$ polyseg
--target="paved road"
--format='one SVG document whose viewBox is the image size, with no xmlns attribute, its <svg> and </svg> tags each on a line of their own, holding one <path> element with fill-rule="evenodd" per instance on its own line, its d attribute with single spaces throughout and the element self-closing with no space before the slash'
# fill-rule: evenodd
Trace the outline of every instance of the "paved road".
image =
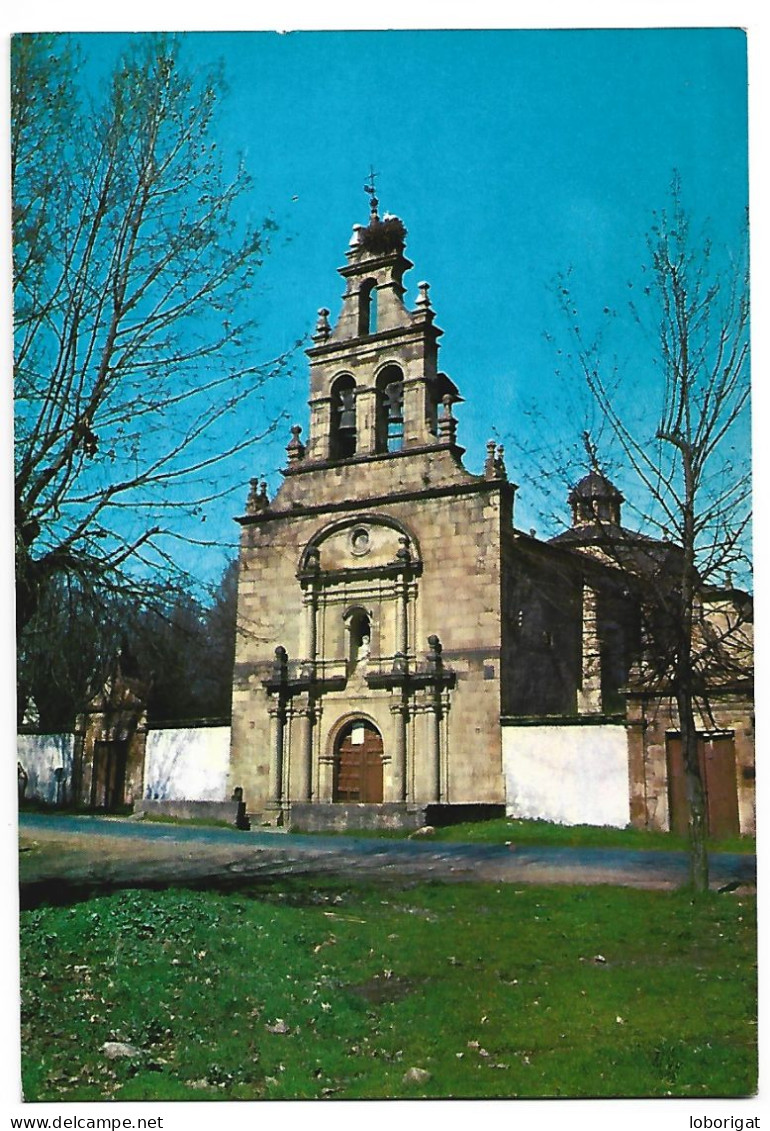
<svg viewBox="0 0 770 1131">
<path fill-rule="evenodd" d="M 230 887 L 253 883 L 269 883 L 291 875 L 467 880 L 521 883 L 605 883 L 647 888 L 676 888 L 687 882 L 687 854 L 680 852 L 645 852 L 611 849 L 458 844 L 423 840 L 394 840 L 301 836 L 274 831 L 237 832 L 233 830 L 136 822 L 128 819 L 23 814 L 19 822 L 25 849 L 20 856 L 22 906 L 31 906 L 43 899 L 66 899 L 90 892 L 124 886 L 206 885 Z M 756 884 L 756 861 L 753 855 L 716 854 L 711 857 L 711 885 L 717 888 L 729 883 Z"/>
</svg>

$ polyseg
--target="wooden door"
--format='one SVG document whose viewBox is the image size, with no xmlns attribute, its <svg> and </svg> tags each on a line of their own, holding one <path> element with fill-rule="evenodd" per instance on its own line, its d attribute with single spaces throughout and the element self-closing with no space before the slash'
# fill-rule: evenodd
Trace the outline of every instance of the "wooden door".
<svg viewBox="0 0 770 1131">
<path fill-rule="evenodd" d="M 701 777 L 704 787 L 709 836 L 716 837 L 736 835 L 740 832 L 739 822 L 734 737 L 730 734 L 714 736 L 702 736 L 697 744 Z M 675 735 L 666 738 L 668 773 L 670 823 L 671 830 L 683 836 L 688 833 L 688 811 L 683 757 L 680 737 Z"/>
<path fill-rule="evenodd" d="M 341 802 L 381 803 L 383 799 L 383 745 L 381 736 L 374 726 L 362 720 L 348 725 L 341 734 L 338 744 L 335 771 L 334 800 Z"/>
<path fill-rule="evenodd" d="M 103 809 L 108 811 L 116 809 L 125 804 L 124 798 L 127 757 L 127 743 L 123 741 L 103 741 L 97 740 L 94 744 L 91 801 L 92 808 Z"/>
<path fill-rule="evenodd" d="M 725 837 L 739 834 L 740 830 L 737 793 L 736 765 L 734 739 L 731 734 L 717 737 L 707 737 L 704 741 L 705 778 L 707 785 L 707 803 L 710 835 L 714 837 Z"/>
</svg>

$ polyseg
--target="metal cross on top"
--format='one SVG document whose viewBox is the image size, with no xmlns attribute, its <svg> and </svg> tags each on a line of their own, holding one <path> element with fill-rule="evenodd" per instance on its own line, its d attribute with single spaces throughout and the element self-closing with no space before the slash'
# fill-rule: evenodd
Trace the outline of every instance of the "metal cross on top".
<svg viewBox="0 0 770 1131">
<path fill-rule="evenodd" d="M 376 191 L 375 180 L 379 174 L 370 165 L 370 172 L 367 179 L 370 183 L 364 185 L 364 191 L 371 195 L 375 195 Z"/>
<path fill-rule="evenodd" d="M 367 180 L 369 183 L 364 184 L 364 190 L 370 197 L 370 205 L 372 214 L 376 214 L 379 203 L 376 194 L 376 187 L 375 182 L 376 178 L 379 174 L 370 165 L 370 172 Z"/>
</svg>

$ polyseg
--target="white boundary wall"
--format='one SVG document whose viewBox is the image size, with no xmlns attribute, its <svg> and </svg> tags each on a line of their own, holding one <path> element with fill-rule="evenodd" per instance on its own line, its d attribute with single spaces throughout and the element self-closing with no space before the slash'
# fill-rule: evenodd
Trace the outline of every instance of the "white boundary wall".
<svg viewBox="0 0 770 1131">
<path fill-rule="evenodd" d="M 28 800 L 35 799 L 49 804 L 64 803 L 65 797 L 57 796 L 56 768 L 63 771 L 60 790 L 67 790 L 71 787 L 74 744 L 74 736 L 70 734 L 45 734 L 21 733 L 17 736 L 17 760 L 22 766 L 28 776 L 24 797 Z"/>
<path fill-rule="evenodd" d="M 542 819 L 565 825 L 585 824 L 603 826 L 624 827 L 630 823 L 629 781 L 627 735 L 625 727 L 619 724 L 583 725 L 504 725 L 502 729 L 503 761 L 506 786 L 506 811 L 508 816 L 530 819 Z"/>
<path fill-rule="evenodd" d="M 144 795 L 146 799 L 167 800 L 224 801 L 228 799 L 228 776 L 230 757 L 230 726 L 214 726 L 211 727 L 148 729 L 145 759 Z"/>
</svg>

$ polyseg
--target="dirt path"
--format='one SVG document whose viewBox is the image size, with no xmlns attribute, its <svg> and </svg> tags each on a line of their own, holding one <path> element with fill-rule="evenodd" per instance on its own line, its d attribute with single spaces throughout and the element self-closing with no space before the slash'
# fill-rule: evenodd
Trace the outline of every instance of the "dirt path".
<svg viewBox="0 0 770 1131">
<path fill-rule="evenodd" d="M 288 877 L 323 876 L 388 879 L 475 881 L 527 883 L 602 883 L 661 889 L 679 887 L 687 880 L 687 862 L 684 853 L 452 844 L 443 842 L 328 839 L 280 834 L 234 834 L 224 830 L 193 829 L 154 825 L 142 827 L 127 821 L 101 821 L 51 818 L 21 819 L 20 879 L 22 908 L 46 901 L 67 902 L 101 891 L 124 887 L 207 886 L 227 888 L 274 883 Z M 712 858 L 712 883 L 716 888 L 731 882 L 746 887 L 755 883 L 755 862 L 752 856 L 728 856 Z"/>
</svg>

